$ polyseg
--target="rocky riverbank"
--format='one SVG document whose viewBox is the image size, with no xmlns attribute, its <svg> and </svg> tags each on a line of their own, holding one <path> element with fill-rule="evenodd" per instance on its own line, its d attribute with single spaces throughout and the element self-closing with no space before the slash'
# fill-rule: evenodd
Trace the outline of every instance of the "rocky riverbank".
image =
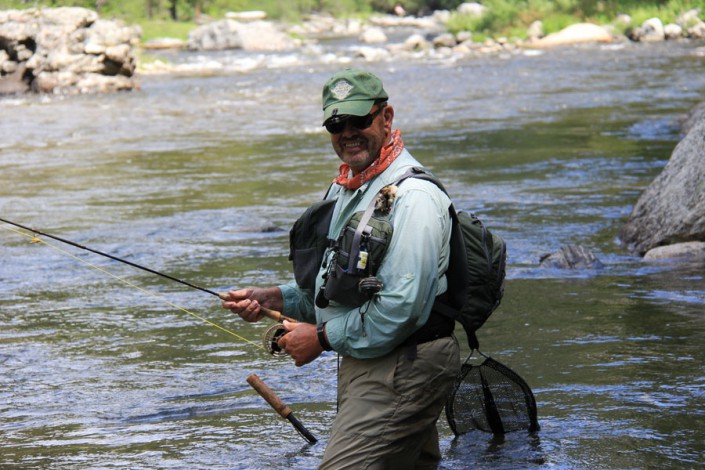
<svg viewBox="0 0 705 470">
<path fill-rule="evenodd" d="M 612 43 L 647 42 L 705 38 L 705 23 L 700 18 L 698 10 L 690 10 L 682 14 L 675 23 L 665 24 L 658 18 L 652 18 L 639 25 L 632 25 L 632 18 L 622 14 L 607 26 L 585 23 L 575 24 L 553 34 L 544 35 L 542 22 L 536 21 L 529 27 L 526 39 L 500 37 L 492 39 L 476 40 L 469 30 L 452 35 L 447 27 L 452 11 L 437 11 L 426 17 L 385 15 L 373 16 L 364 22 L 356 19 L 338 19 L 323 15 L 310 15 L 303 23 L 292 26 L 266 20 L 265 12 L 232 13 L 225 19 L 209 22 L 193 30 L 186 42 L 168 38 L 155 39 L 143 45 L 146 49 L 179 48 L 191 51 L 211 51 L 237 49 L 252 52 L 263 52 L 301 50 L 310 56 L 317 56 L 323 62 L 330 62 L 329 52 L 320 45 L 330 38 L 347 38 L 357 45 L 344 52 L 365 61 L 381 61 L 396 58 L 425 59 L 454 59 L 459 57 L 516 51 L 526 49 L 540 49 L 584 43 Z M 163 62 L 144 64 L 140 71 L 148 73 L 198 72 L 194 67 L 183 68 Z M 487 9 L 478 3 L 463 3 L 456 13 L 467 15 L 483 15 Z M 618 31 L 630 31 L 625 35 Z"/>
</svg>

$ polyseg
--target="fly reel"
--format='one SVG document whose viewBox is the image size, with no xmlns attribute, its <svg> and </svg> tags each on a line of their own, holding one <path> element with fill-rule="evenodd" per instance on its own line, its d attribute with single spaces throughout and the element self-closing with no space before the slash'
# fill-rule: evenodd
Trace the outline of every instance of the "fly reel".
<svg viewBox="0 0 705 470">
<path fill-rule="evenodd" d="M 286 329 L 282 323 L 275 323 L 266 330 L 263 336 L 263 344 L 266 350 L 273 356 L 279 357 L 288 355 L 278 344 L 278 340 L 287 333 Z"/>
</svg>

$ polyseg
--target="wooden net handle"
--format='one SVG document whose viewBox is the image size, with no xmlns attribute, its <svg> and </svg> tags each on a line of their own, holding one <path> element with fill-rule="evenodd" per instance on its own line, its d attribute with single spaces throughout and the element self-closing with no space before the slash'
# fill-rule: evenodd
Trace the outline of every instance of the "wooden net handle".
<svg viewBox="0 0 705 470">
<path fill-rule="evenodd" d="M 270 405 L 281 417 L 287 419 L 292 412 L 292 410 L 284 403 L 281 400 L 257 375 L 253 373 L 246 380 Z"/>
</svg>

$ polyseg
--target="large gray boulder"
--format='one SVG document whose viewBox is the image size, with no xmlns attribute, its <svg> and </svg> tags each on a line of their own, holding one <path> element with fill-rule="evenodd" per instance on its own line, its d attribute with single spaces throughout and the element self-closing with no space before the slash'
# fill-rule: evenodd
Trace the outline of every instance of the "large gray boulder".
<svg viewBox="0 0 705 470">
<path fill-rule="evenodd" d="M 42 93 L 78 93 L 107 92 L 134 89 L 138 84 L 132 79 L 136 66 L 136 60 L 133 50 L 141 35 L 139 28 L 128 27 L 118 21 L 100 19 L 96 12 L 84 8 L 62 7 L 61 8 L 0 11 L 0 93 L 13 93 L 31 90 Z"/>
<path fill-rule="evenodd" d="M 203 25 L 190 32 L 187 43 L 187 48 L 191 50 L 214 50 L 241 49 L 249 51 L 279 51 L 292 49 L 296 46 L 296 42 L 271 21 L 262 21 L 242 22 L 230 19 L 224 19 Z"/>
<path fill-rule="evenodd" d="M 699 113 L 700 119 L 690 126 L 690 130 L 676 147 L 669 161 L 662 171 L 640 196 L 627 221 L 619 233 L 619 238 L 632 253 L 642 255 L 651 249 L 660 246 L 693 241 L 705 241 L 705 117 Z"/>
</svg>

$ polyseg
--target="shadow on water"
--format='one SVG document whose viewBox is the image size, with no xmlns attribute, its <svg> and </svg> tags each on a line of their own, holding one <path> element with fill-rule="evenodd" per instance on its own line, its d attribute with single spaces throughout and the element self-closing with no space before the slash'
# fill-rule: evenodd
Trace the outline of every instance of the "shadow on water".
<svg viewBox="0 0 705 470">
<path fill-rule="evenodd" d="M 164 410 L 152 413 L 130 416 L 121 419 L 120 421 L 128 424 L 141 423 L 156 423 L 164 421 L 179 420 L 204 417 L 216 415 L 226 415 L 251 408 L 253 404 L 249 396 L 233 402 L 223 402 L 222 398 L 229 398 L 233 395 L 240 395 L 246 390 L 244 387 L 237 389 L 226 389 L 186 395 L 165 397 L 163 401 L 170 402 L 198 402 L 208 399 L 217 398 L 218 404 L 190 404 L 182 406 L 173 405 Z"/>
<path fill-rule="evenodd" d="M 442 463 L 440 468 L 450 470 L 454 469 L 481 468 L 505 469 L 528 468 L 549 463 L 542 448 L 539 433 L 516 432 L 507 434 L 503 436 L 495 436 L 478 430 L 453 438 L 445 452 L 445 458 L 452 463 Z"/>
</svg>

